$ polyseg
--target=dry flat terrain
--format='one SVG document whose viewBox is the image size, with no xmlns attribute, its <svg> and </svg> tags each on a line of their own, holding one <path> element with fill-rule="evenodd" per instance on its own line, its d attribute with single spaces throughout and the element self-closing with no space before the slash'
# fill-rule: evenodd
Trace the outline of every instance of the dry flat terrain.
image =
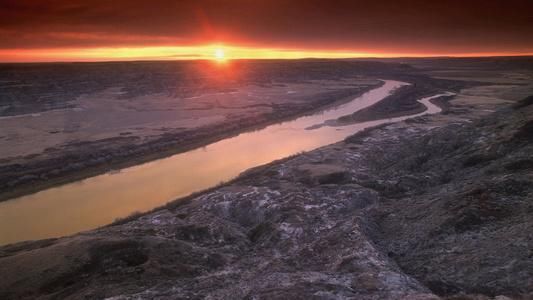
<svg viewBox="0 0 533 300">
<path fill-rule="evenodd" d="M 533 292 L 531 284 L 531 250 L 533 226 L 533 100 L 533 92 L 531 58 L 514 59 L 447 60 L 408 60 L 413 68 L 402 66 L 398 72 L 384 72 L 375 76 L 410 80 L 415 87 L 437 91 L 444 85 L 457 88 L 457 96 L 438 100 L 445 112 L 438 115 L 424 116 L 363 131 L 340 142 L 247 171 L 231 182 L 99 229 L 63 238 L 24 242 L 0 247 L 0 299 L 70 299 L 442 299 L 531 299 Z M 389 111 L 380 102 L 365 112 L 365 116 L 395 114 L 413 109 L 411 95 L 422 93 L 417 89 L 383 100 L 396 108 Z M 357 116 L 351 116 L 347 122 L 357 122 Z"/>
<path fill-rule="evenodd" d="M 240 120 L 255 117 L 260 118 L 271 113 L 277 109 L 291 109 L 308 106 L 311 99 L 320 99 L 328 97 L 356 95 L 361 91 L 377 85 L 379 81 L 357 78 L 343 78 L 338 80 L 311 80 L 300 83 L 285 83 L 258 85 L 236 85 L 224 91 L 210 91 L 199 90 L 194 95 L 182 97 L 161 93 L 125 97 L 121 87 L 113 87 L 90 94 L 83 94 L 68 103 L 70 108 L 52 109 L 39 112 L 0 117 L 1 132 L 3 140 L 9 143 L 9 147 L 2 148 L 0 155 L 3 160 L 47 152 L 60 152 L 77 143 L 87 143 L 124 138 L 140 143 L 159 138 L 164 134 L 173 134 L 183 131 L 220 123 L 230 120 L 236 122 Z"/>
<path fill-rule="evenodd" d="M 208 62 L 152 62 L 85 64 L 42 64 L 0 65 L 0 140 L 4 146 L 0 150 L 0 200 L 56 184 L 100 173 L 205 145 L 227 136 L 310 112 L 323 107 L 352 99 L 364 92 L 381 84 L 373 75 L 401 69 L 401 65 L 372 62 L 325 62 L 321 61 L 299 62 L 254 62 L 240 61 L 221 65 Z"/>
</svg>

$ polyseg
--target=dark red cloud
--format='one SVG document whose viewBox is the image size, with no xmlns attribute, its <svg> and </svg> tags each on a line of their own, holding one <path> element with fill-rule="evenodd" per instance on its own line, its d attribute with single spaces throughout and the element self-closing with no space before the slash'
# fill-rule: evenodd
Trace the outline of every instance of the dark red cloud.
<svg viewBox="0 0 533 300">
<path fill-rule="evenodd" d="M 96 0 L 90 1 L 68 0 L 0 0 L 0 49 L 25 48 L 162 45 L 184 45 L 201 43 L 220 42 L 272 47 L 295 48 L 373 50 L 407 52 L 533 52 L 533 0 L 424 0 L 366 1 L 302 0 L 191 0 L 174 1 Z"/>
</svg>

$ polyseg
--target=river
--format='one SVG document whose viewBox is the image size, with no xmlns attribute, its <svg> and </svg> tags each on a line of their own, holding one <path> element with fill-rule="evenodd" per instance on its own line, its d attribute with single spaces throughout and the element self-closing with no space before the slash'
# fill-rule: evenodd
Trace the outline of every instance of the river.
<svg viewBox="0 0 533 300">
<path fill-rule="evenodd" d="M 272 125 L 256 131 L 247 132 L 191 151 L 56 187 L 0 203 L 0 244 L 6 244 L 25 240 L 58 237 L 91 229 L 110 223 L 118 218 L 124 217 L 134 212 L 143 212 L 162 205 L 172 200 L 213 186 L 221 182 L 230 180 L 247 169 L 301 152 L 310 150 L 340 141 L 346 137 L 366 128 L 388 122 L 394 122 L 425 114 L 440 112 L 440 108 L 429 101 L 431 97 L 418 100 L 427 107 L 427 111 L 414 115 L 380 120 L 339 127 L 324 126 L 310 130 L 315 125 L 347 115 L 378 102 L 400 87 L 408 84 L 398 81 L 386 80 L 382 86 L 367 92 L 349 102 L 312 115 L 300 117 L 293 120 Z"/>
</svg>

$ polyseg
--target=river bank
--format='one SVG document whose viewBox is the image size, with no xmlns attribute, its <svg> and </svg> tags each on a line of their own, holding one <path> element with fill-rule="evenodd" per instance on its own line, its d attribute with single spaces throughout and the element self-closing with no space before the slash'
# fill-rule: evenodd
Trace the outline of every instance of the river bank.
<svg viewBox="0 0 533 300">
<path fill-rule="evenodd" d="M 441 93 L 458 93 L 462 90 L 478 86 L 486 85 L 485 84 L 474 80 L 462 81 L 450 79 L 438 79 L 420 75 L 405 75 L 401 76 L 397 76 L 398 80 L 403 80 L 412 84 L 405 86 L 379 103 L 341 118 L 336 122 L 341 125 L 363 122 L 386 118 L 393 118 L 405 115 L 412 115 L 420 113 L 426 109 L 424 105 L 415 100 Z M 431 101 L 446 111 L 448 106 L 446 103 L 451 97 L 443 97 Z"/>
</svg>

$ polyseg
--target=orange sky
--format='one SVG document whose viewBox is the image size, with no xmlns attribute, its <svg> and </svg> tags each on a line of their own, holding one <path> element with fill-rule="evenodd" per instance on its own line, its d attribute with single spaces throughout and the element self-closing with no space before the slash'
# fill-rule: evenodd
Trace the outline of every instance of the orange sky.
<svg viewBox="0 0 533 300">
<path fill-rule="evenodd" d="M 225 60 L 238 59 L 288 59 L 311 58 L 351 58 L 374 57 L 415 57 L 448 56 L 464 57 L 475 56 L 498 56 L 533 55 L 533 52 L 488 52 L 448 53 L 424 53 L 382 52 L 378 50 L 356 51 L 348 49 L 340 50 L 294 49 L 267 48 L 257 47 L 243 47 L 220 44 L 215 44 L 192 46 L 147 46 L 113 47 L 68 48 L 42 49 L 0 49 L 0 60 L 6 62 L 53 62 L 94 61 L 116 61 L 139 60 L 172 60 L 205 59 L 217 60 L 217 51 L 222 52 Z"/>
<path fill-rule="evenodd" d="M 245 0 L 154 0 L 150 1 L 132 0 L 88 0 L 1 0 L 0 5 L 0 62 L 73 61 L 212 59 L 217 48 L 223 48 L 227 59 L 300 58 L 313 57 L 324 58 L 428 56 L 470 56 L 533 55 L 533 1 L 527 0 L 371 0 L 271 0 L 267 1 Z"/>
</svg>

